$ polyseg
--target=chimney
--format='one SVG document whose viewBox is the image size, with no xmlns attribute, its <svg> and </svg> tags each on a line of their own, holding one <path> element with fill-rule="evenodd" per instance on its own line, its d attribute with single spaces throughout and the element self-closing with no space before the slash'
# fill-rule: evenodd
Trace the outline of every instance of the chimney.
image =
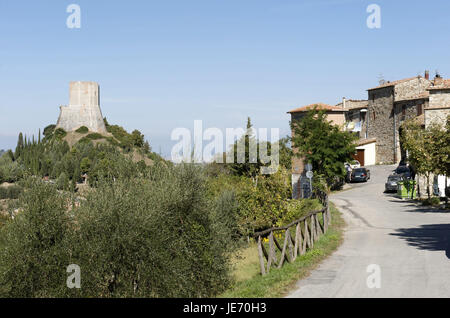
<svg viewBox="0 0 450 318">
<path fill-rule="evenodd" d="M 342 102 L 342 106 L 344 110 L 346 107 L 346 97 L 343 97 Z"/>
<path fill-rule="evenodd" d="M 442 84 L 443 82 L 443 78 L 438 74 L 437 73 L 434 79 L 434 86 L 438 86 Z"/>
<path fill-rule="evenodd" d="M 425 70 L 425 75 L 424 76 L 426 80 L 429 80 L 429 71 L 427 70 Z"/>
</svg>

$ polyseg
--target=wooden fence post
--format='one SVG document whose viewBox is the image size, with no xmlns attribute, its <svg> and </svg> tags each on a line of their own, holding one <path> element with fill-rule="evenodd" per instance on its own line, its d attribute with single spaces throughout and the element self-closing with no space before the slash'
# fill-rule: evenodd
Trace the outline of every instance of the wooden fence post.
<svg viewBox="0 0 450 318">
<path fill-rule="evenodd" d="M 261 236 L 258 236 L 258 251 L 260 264 L 261 274 L 264 276 L 266 273 L 264 263 L 264 259 L 262 245 L 262 240 Z"/>
<path fill-rule="evenodd" d="M 274 236 L 273 231 L 271 231 L 269 237 L 269 254 L 267 266 L 267 272 L 269 272 L 272 264 L 272 261 L 275 266 L 277 262 L 274 240 Z"/>
</svg>

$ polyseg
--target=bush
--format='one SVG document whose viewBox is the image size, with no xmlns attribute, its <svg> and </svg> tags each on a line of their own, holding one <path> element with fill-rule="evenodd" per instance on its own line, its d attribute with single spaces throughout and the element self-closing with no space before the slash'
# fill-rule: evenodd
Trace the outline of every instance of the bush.
<svg viewBox="0 0 450 318">
<path fill-rule="evenodd" d="M 22 193 L 22 189 L 20 186 L 14 185 L 13 186 L 3 187 L 0 186 L 0 200 L 5 199 L 18 199 L 20 194 Z"/>
<path fill-rule="evenodd" d="M 50 137 L 53 134 L 56 127 L 56 125 L 50 125 L 46 127 L 45 127 L 43 131 L 43 135 L 46 137 Z"/>
<path fill-rule="evenodd" d="M 67 133 L 64 129 L 60 128 L 59 128 L 54 131 L 54 136 L 59 139 L 65 138 L 64 137 L 68 134 Z"/>
<path fill-rule="evenodd" d="M 241 235 L 246 236 L 250 235 L 256 231 L 264 229 L 279 224 L 282 220 L 287 211 L 287 201 L 291 196 L 291 189 L 289 177 L 289 173 L 284 169 L 280 167 L 279 171 L 273 175 L 259 176 L 255 179 L 244 176 L 239 177 L 237 176 L 222 174 L 210 178 L 210 189 L 213 196 L 218 196 L 223 190 L 234 190 L 239 203 L 239 225 Z"/>
<path fill-rule="evenodd" d="M 302 217 L 307 215 L 308 213 L 313 211 L 322 209 L 321 203 L 316 199 L 303 199 L 301 200 L 292 200 L 288 202 L 286 212 L 279 220 L 277 224 L 279 226 L 284 226 Z"/>
<path fill-rule="evenodd" d="M 433 198 L 428 198 L 422 201 L 422 205 L 427 206 L 435 206 L 440 204 L 440 198 L 438 197 L 431 197 Z"/>
<path fill-rule="evenodd" d="M 92 134 L 88 134 L 85 138 L 92 140 L 96 140 L 103 139 L 104 137 L 104 136 L 98 133 L 90 133 Z"/>
<path fill-rule="evenodd" d="M 210 213 L 212 206 L 206 199 L 206 191 L 201 171 L 194 167 L 183 166 L 172 169 L 166 169 L 160 166 L 151 171 L 150 179 L 122 179 L 114 183 L 100 183 L 98 190 L 92 193 L 79 211 L 80 236 L 79 257 L 84 273 L 85 283 L 82 289 L 84 296 L 131 297 L 205 297 L 217 294 L 227 286 L 229 281 L 228 248 L 221 243 L 230 237 L 224 237 L 227 233 L 217 231 L 220 227 Z"/>
<path fill-rule="evenodd" d="M 67 198 L 57 192 L 55 187 L 41 182 L 35 182 L 32 188 L 24 193 L 19 200 L 22 212 L 18 213 L 14 219 L 0 228 L 0 297 L 58 297 L 66 295 L 70 291 L 66 286 L 67 273 L 66 268 L 71 262 L 68 248 L 69 244 L 69 236 L 71 229 L 71 223 L 67 211 Z"/>
<path fill-rule="evenodd" d="M 31 186 L 20 198 L 20 212 L 15 219 L 0 228 L 0 297 L 212 297 L 225 290 L 230 284 L 230 250 L 236 226 L 233 216 L 236 211 L 235 197 L 228 193 L 211 202 L 208 197 L 205 180 L 201 168 L 190 166 L 167 167 L 156 163 L 144 178 L 120 177 L 114 182 L 99 181 L 97 191 L 91 191 L 80 207 L 70 209 L 71 198 L 58 192 L 55 186 L 34 181 Z M 69 290 L 66 286 L 68 264 L 78 264 L 82 272 L 82 288 Z M 126 174 L 127 168 L 118 170 Z"/>
<path fill-rule="evenodd" d="M 89 130 L 86 126 L 82 126 L 75 131 L 78 133 L 84 134 L 89 132 Z"/>
<path fill-rule="evenodd" d="M 19 180 L 23 177 L 24 172 L 23 168 L 17 161 L 13 161 L 10 156 L 6 155 L 5 155 L 1 157 L 0 158 L 0 183 L 6 182 L 13 183 Z"/>
</svg>

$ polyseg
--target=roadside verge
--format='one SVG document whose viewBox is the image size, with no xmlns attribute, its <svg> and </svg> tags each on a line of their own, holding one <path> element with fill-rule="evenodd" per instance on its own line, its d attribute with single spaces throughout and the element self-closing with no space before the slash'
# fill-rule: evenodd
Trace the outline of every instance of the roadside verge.
<svg viewBox="0 0 450 318">
<path fill-rule="evenodd" d="M 305 255 L 297 258 L 294 262 L 285 264 L 281 269 L 273 269 L 266 275 L 262 277 L 259 273 L 259 262 L 256 247 L 256 243 L 241 251 L 241 255 L 235 261 L 235 271 L 234 271 L 236 282 L 232 288 L 219 296 L 226 298 L 276 298 L 285 296 L 295 285 L 297 281 L 304 278 L 324 260 L 329 256 L 342 244 L 345 222 L 340 211 L 337 210 L 334 204 L 330 202 L 330 208 L 332 216 L 332 222 L 327 233 L 321 236 L 319 240 L 314 244 L 314 248 L 307 251 Z"/>
</svg>

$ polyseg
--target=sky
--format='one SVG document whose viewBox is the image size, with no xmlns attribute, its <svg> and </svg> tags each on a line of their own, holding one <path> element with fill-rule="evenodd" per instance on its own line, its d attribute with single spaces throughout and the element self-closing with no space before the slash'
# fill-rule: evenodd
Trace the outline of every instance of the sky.
<svg viewBox="0 0 450 318">
<path fill-rule="evenodd" d="M 69 0 L 0 0 L 0 149 L 15 148 L 19 132 L 30 135 L 57 121 L 60 105 L 68 105 L 69 81 L 96 81 L 101 86 L 101 109 L 110 124 L 118 124 L 130 131 L 137 129 L 143 133 L 153 149 L 167 157 L 176 141 L 171 141 L 171 131 L 182 126 L 193 131 L 194 120 L 202 120 L 204 129 L 211 127 L 222 129 L 244 127 L 249 115 L 255 128 L 279 128 L 281 137 L 289 134 L 289 109 L 318 102 L 335 104 L 346 98 L 367 99 L 367 89 L 378 85 L 380 77 L 390 81 L 422 74 L 429 69 L 432 77 L 437 69 L 443 77 L 450 77 L 450 20 L 448 16 L 450 1 L 374 0 L 152 0 Z M 81 29 L 69 29 L 65 22 L 70 14 L 65 11 L 70 4 L 77 4 L 81 9 Z M 369 28 L 366 22 L 369 15 L 366 8 L 371 4 L 378 4 L 381 10 L 381 28 Z"/>
</svg>

